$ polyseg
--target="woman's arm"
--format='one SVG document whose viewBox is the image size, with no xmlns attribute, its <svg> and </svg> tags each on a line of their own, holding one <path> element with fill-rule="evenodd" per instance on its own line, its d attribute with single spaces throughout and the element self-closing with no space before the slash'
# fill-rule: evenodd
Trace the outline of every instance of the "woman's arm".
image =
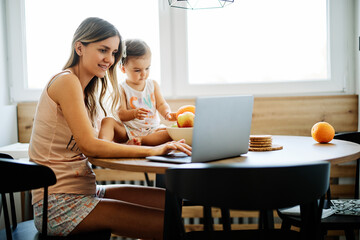
<svg viewBox="0 0 360 240">
<path fill-rule="evenodd" d="M 176 114 L 172 112 L 171 111 L 170 107 L 162 95 L 159 84 L 155 81 L 153 79 L 154 85 L 154 92 L 156 104 L 156 108 L 160 114 L 164 117 L 165 120 L 174 121 L 176 120 Z"/>
<path fill-rule="evenodd" d="M 143 157 L 151 155 L 160 155 L 166 153 L 172 149 L 177 149 L 185 152 L 191 154 L 190 149 L 187 145 L 178 142 L 171 144 L 165 144 L 153 148 L 149 147 L 127 145 L 119 144 L 98 139 L 94 136 L 94 132 L 84 103 L 84 97 L 82 88 L 80 82 L 76 76 L 72 74 L 64 75 L 58 78 L 48 89 L 48 94 L 60 107 L 68 124 L 76 142 L 83 154 L 90 157 Z"/>
</svg>

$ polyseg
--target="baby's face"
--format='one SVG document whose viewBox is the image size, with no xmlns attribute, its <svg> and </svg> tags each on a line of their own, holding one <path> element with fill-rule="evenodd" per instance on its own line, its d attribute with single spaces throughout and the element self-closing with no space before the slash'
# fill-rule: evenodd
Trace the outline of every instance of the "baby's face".
<svg viewBox="0 0 360 240">
<path fill-rule="evenodd" d="M 127 74 L 127 80 L 134 84 L 138 85 L 145 84 L 145 80 L 148 78 L 150 71 L 151 59 L 151 55 L 152 54 L 148 53 L 140 57 L 129 57 L 127 63 L 123 66 L 122 67 L 122 71 Z"/>
</svg>

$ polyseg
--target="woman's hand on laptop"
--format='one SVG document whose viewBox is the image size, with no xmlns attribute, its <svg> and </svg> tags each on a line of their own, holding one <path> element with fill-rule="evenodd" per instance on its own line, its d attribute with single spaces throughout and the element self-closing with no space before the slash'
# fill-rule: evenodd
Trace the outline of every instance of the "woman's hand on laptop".
<svg viewBox="0 0 360 240">
<path fill-rule="evenodd" d="M 186 144 L 184 139 L 179 141 L 174 141 L 168 142 L 164 144 L 157 146 L 153 148 L 153 155 L 164 155 L 174 150 L 178 151 L 183 152 L 188 155 L 191 156 L 192 152 L 192 147 Z"/>
</svg>

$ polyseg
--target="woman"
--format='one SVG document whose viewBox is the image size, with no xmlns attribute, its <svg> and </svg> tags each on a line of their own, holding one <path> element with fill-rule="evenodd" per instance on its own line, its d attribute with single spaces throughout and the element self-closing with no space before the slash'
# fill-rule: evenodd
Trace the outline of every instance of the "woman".
<svg viewBox="0 0 360 240">
<path fill-rule="evenodd" d="M 98 113 L 98 103 L 104 114 L 103 100 L 109 81 L 112 86 L 112 111 L 115 111 L 119 101 L 116 73 L 117 65 L 122 53 L 122 39 L 116 28 L 111 24 L 99 18 L 88 18 L 83 21 L 75 32 L 72 44 L 72 53 L 63 71 L 55 75 L 44 90 L 38 103 L 29 150 L 29 154 L 31 161 L 48 166 L 53 170 L 57 178 L 57 183 L 49 189 L 48 235 L 66 235 L 89 231 L 108 229 L 118 235 L 136 238 L 162 239 L 164 195 L 163 189 L 134 186 L 96 186 L 95 177 L 88 162 L 87 157 L 141 157 L 165 154 L 174 149 L 182 151 L 190 155 L 192 148 L 182 142 L 171 142 L 158 146 L 150 147 L 120 144 L 108 141 L 97 139 L 96 125 Z M 34 190 L 32 202 L 33 202 L 36 228 L 41 232 L 42 210 L 42 190 Z M 98 100 L 97 92 L 101 93 Z"/>
</svg>

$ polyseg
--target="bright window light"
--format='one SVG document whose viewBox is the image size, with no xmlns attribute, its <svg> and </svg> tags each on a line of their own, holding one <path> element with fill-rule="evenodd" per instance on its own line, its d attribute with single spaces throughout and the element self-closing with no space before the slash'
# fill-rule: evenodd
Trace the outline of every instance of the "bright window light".
<svg viewBox="0 0 360 240">
<path fill-rule="evenodd" d="M 329 79 L 327 31 L 327 0 L 240 0 L 224 8 L 187 12 L 189 84 L 221 84 L 254 83 L 287 82 L 325 80 Z"/>
<path fill-rule="evenodd" d="M 27 66 L 27 84 L 29 89 L 42 89 L 52 76 L 61 70 L 70 56 L 72 37 L 76 29 L 83 20 L 88 17 L 99 17 L 104 19 L 115 25 L 118 29 L 123 38 L 139 38 L 145 40 L 152 50 L 152 63 L 150 77 L 160 82 L 160 57 L 159 34 L 159 9 L 157 1 L 141 0 L 68 0 L 25 0 L 26 34 Z"/>
</svg>

